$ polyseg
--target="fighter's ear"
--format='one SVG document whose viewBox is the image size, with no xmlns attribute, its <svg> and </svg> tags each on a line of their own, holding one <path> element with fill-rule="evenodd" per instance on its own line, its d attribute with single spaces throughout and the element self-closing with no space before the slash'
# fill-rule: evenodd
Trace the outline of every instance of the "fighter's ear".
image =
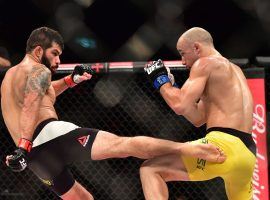
<svg viewBox="0 0 270 200">
<path fill-rule="evenodd" d="M 198 42 L 194 42 L 193 46 L 193 50 L 196 54 L 200 54 L 201 48 L 201 44 Z"/>
<path fill-rule="evenodd" d="M 33 51 L 34 55 L 38 57 L 39 58 L 41 58 L 43 54 L 43 48 L 42 47 L 38 45 L 38 46 L 35 47 Z"/>
</svg>

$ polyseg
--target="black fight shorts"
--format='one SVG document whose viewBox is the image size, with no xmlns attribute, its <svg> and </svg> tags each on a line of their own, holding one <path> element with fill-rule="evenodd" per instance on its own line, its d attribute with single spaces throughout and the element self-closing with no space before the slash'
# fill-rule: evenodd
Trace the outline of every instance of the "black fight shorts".
<svg viewBox="0 0 270 200">
<path fill-rule="evenodd" d="M 91 151 L 93 143 L 99 130 L 88 128 L 81 128 L 69 122 L 62 121 L 58 121 L 55 119 L 47 119 L 39 124 L 34 133 L 33 140 L 33 147 L 28 158 L 29 168 L 38 176 L 40 180 L 60 196 L 66 193 L 73 185 L 75 181 L 67 166 L 75 161 L 80 161 L 91 160 Z"/>
</svg>

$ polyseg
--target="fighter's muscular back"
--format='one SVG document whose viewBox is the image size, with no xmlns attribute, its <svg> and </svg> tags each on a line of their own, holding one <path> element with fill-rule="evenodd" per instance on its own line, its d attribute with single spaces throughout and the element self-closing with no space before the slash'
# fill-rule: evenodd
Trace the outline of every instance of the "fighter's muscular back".
<svg viewBox="0 0 270 200">
<path fill-rule="evenodd" d="M 26 57 L 22 62 L 15 66 L 11 68 L 7 71 L 2 83 L 1 88 L 1 102 L 2 114 L 6 125 L 16 145 L 17 145 L 23 131 L 31 137 L 36 126 L 42 121 L 49 118 L 57 118 L 57 115 L 53 106 L 56 97 L 54 89 L 51 84 L 51 73 L 49 69 L 42 65 Z"/>
<path fill-rule="evenodd" d="M 210 72 L 203 94 L 202 101 L 204 102 L 206 111 L 206 122 L 208 128 L 213 126 L 233 128 L 239 130 L 246 132 L 251 132 L 252 125 L 252 121 L 253 101 L 251 93 L 247 84 L 246 78 L 240 68 L 223 57 L 221 56 L 211 56 L 208 58 L 206 58 L 209 65 L 208 67 L 211 68 Z"/>
</svg>

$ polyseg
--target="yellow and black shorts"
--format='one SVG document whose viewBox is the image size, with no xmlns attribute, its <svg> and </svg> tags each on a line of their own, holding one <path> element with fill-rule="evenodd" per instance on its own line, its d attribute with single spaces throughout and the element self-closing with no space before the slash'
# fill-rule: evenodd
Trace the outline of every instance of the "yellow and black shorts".
<svg viewBox="0 0 270 200">
<path fill-rule="evenodd" d="M 200 159 L 182 156 L 182 159 L 184 163 L 188 173 L 191 181 L 199 181 L 208 180 L 216 177 L 220 177 L 224 179 L 226 192 L 229 200 L 252 200 L 252 177 L 255 164 L 256 160 L 256 146 L 250 134 L 233 129 L 229 128 L 212 127 L 208 129 L 206 137 L 192 142 L 193 143 L 209 143 L 213 144 L 217 146 L 223 150 L 227 157 L 226 161 L 221 164 L 217 164 L 213 163 Z"/>
</svg>

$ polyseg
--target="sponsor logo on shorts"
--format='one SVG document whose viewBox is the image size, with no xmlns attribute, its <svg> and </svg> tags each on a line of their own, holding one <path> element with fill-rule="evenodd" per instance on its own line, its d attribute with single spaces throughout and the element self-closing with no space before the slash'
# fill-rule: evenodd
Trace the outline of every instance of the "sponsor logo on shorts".
<svg viewBox="0 0 270 200">
<path fill-rule="evenodd" d="M 208 139 L 204 138 L 202 138 L 201 141 L 201 143 L 206 144 L 208 144 Z"/>
<path fill-rule="evenodd" d="M 197 167 L 195 167 L 201 170 L 204 170 L 206 164 L 206 160 L 198 158 L 197 161 Z M 208 144 L 208 139 L 204 138 L 202 138 L 201 141 L 201 143 L 206 144 Z"/>
<path fill-rule="evenodd" d="M 53 185 L 53 181 L 51 180 L 47 180 L 40 178 L 39 178 L 43 183 L 49 186 L 52 186 Z"/>
<path fill-rule="evenodd" d="M 86 135 L 88 136 L 83 136 L 77 139 L 80 143 L 81 145 L 85 147 L 87 144 L 89 140 L 90 136 L 91 135 Z"/>
<path fill-rule="evenodd" d="M 197 167 L 196 168 L 203 170 L 204 170 L 206 162 L 207 161 L 203 159 L 199 159 L 198 157 L 197 162 Z"/>
</svg>

